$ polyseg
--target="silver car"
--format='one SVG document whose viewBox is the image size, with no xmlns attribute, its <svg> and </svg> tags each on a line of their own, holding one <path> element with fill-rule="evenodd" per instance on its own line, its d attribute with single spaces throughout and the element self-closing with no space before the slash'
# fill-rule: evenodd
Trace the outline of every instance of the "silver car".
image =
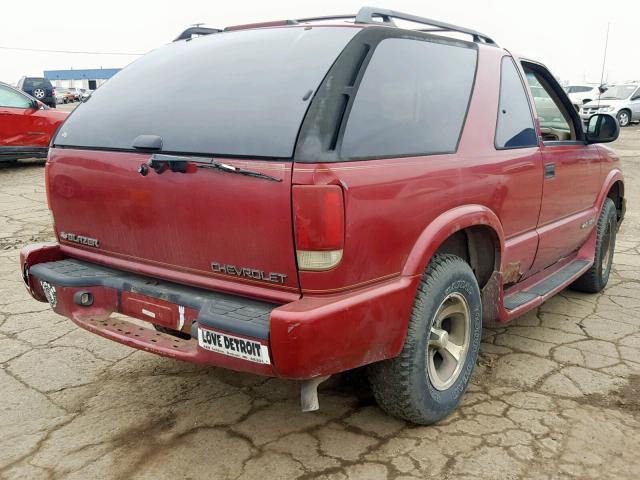
<svg viewBox="0 0 640 480">
<path fill-rule="evenodd" d="M 579 107 L 584 104 L 596 99 L 600 96 L 598 85 L 583 85 L 571 84 L 573 85 L 566 86 L 565 90 L 573 104 Z"/>
<path fill-rule="evenodd" d="M 586 123 L 593 114 L 600 113 L 606 113 L 616 117 L 621 127 L 627 127 L 631 122 L 640 121 L 640 83 L 630 83 L 628 84 L 610 85 L 599 99 L 586 103 L 581 107 L 580 112 L 581 119 Z"/>
</svg>

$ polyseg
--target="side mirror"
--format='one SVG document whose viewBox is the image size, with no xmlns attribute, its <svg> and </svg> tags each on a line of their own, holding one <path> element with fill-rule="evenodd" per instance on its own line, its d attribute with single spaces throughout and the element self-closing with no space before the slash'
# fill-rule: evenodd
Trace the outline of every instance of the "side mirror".
<svg viewBox="0 0 640 480">
<path fill-rule="evenodd" d="M 588 143 L 606 143 L 615 141 L 618 137 L 620 132 L 620 127 L 617 120 L 613 116 L 606 114 L 595 114 L 589 118 L 586 131 L 586 138 Z"/>
</svg>

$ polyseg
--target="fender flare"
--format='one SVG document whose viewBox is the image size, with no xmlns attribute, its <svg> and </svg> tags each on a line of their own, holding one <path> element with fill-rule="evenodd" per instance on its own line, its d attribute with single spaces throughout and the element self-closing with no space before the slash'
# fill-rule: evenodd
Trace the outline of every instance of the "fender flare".
<svg viewBox="0 0 640 480">
<path fill-rule="evenodd" d="M 429 261 L 443 242 L 456 232 L 472 226 L 486 226 L 491 228 L 497 236 L 500 259 L 503 259 L 504 245 L 504 232 L 500 221 L 495 213 L 484 205 L 472 204 L 454 208 L 441 214 L 428 224 L 418 238 L 408 256 L 401 274 L 406 276 L 422 275 Z"/>
<path fill-rule="evenodd" d="M 603 186 L 597 197 L 596 204 L 597 212 L 599 213 L 608 194 L 614 183 L 620 181 L 624 188 L 624 179 L 621 170 L 615 169 L 609 172 L 606 178 L 603 183 Z"/>
</svg>

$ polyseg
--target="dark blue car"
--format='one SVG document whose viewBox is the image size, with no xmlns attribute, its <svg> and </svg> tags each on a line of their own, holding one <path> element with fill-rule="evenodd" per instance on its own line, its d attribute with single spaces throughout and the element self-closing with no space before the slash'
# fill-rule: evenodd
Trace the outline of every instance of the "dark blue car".
<svg viewBox="0 0 640 480">
<path fill-rule="evenodd" d="M 41 77 L 22 77 L 16 87 L 21 90 L 47 105 L 52 108 L 56 108 L 56 103 L 54 87 L 48 79 Z"/>
</svg>

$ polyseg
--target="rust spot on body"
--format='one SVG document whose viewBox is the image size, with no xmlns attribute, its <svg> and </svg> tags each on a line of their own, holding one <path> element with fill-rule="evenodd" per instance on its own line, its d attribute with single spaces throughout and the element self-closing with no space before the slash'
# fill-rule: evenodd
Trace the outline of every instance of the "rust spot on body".
<svg viewBox="0 0 640 480">
<path fill-rule="evenodd" d="M 516 283 L 519 279 L 521 275 L 520 270 L 521 262 L 513 262 L 506 265 L 502 272 L 503 278 L 504 283 L 507 284 Z"/>
</svg>

